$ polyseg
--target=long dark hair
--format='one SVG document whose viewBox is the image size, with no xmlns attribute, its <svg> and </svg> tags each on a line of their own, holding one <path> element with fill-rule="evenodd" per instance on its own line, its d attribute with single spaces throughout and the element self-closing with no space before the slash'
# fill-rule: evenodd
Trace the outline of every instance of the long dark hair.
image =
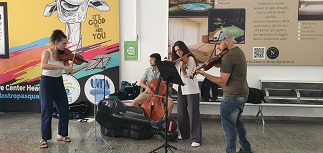
<svg viewBox="0 0 323 153">
<path fill-rule="evenodd" d="M 183 56 L 187 54 L 189 54 L 188 57 L 191 56 L 194 58 L 196 66 L 197 64 L 198 66 L 195 56 L 192 54 L 190 54 L 190 51 L 186 45 L 183 41 L 176 41 L 172 47 L 172 52 L 171 57 L 173 62 L 174 61 L 180 58 L 176 53 L 175 48 L 175 46 L 177 46 L 182 50 L 184 54 Z"/>
</svg>

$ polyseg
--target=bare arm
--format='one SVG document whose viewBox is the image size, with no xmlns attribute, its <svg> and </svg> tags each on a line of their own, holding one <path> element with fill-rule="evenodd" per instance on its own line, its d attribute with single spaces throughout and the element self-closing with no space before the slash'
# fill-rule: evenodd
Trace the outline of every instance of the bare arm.
<svg viewBox="0 0 323 153">
<path fill-rule="evenodd" d="M 48 60 L 50 57 L 50 55 L 48 51 L 46 50 L 45 49 L 42 53 L 41 62 L 41 68 L 44 69 L 50 70 L 59 69 L 64 69 L 63 66 L 59 66 L 50 64 L 48 64 Z"/>
<path fill-rule="evenodd" d="M 213 82 L 218 84 L 219 85 L 223 86 L 224 84 L 225 86 L 231 74 L 229 73 L 223 73 L 221 72 L 219 77 L 211 75 L 207 73 L 206 74 L 205 72 L 203 76 Z"/>
<path fill-rule="evenodd" d="M 83 66 L 76 69 L 73 69 L 71 73 L 73 74 L 76 73 L 81 70 L 85 68 L 90 64 L 88 63 Z"/>
<path fill-rule="evenodd" d="M 202 75 L 209 80 L 217 84 L 223 86 L 224 84 L 225 86 L 231 74 L 229 73 L 223 73 L 221 72 L 219 77 L 215 76 L 209 74 L 204 71 L 200 70 L 197 70 L 196 72 Z"/>
<path fill-rule="evenodd" d="M 64 62 L 64 66 L 60 66 L 56 65 L 48 64 L 48 60 L 50 57 L 50 55 L 48 51 L 46 50 L 45 49 L 42 53 L 41 64 L 41 68 L 44 69 L 51 70 L 60 69 L 64 70 L 63 69 L 67 72 L 71 72 L 72 70 L 72 69 L 68 64 L 68 62 Z"/>
<path fill-rule="evenodd" d="M 146 84 L 146 80 L 145 79 L 141 79 L 140 82 L 140 86 L 143 88 L 145 88 L 145 92 L 150 93 L 151 93 L 151 90 L 149 86 L 147 85 Z"/>
</svg>

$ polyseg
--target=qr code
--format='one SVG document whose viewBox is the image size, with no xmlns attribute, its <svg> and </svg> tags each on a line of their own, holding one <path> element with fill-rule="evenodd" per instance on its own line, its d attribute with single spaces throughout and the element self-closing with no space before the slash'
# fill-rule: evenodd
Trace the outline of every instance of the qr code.
<svg viewBox="0 0 323 153">
<path fill-rule="evenodd" d="M 253 47 L 253 59 L 265 59 L 265 47 Z"/>
</svg>

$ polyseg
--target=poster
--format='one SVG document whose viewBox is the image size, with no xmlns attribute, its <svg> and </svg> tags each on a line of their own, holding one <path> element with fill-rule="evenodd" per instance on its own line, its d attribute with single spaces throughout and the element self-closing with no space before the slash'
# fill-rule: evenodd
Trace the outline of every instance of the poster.
<svg viewBox="0 0 323 153">
<path fill-rule="evenodd" d="M 85 68 L 78 72 L 71 75 L 63 75 L 64 84 L 68 96 L 69 104 L 85 101 L 93 103 L 97 103 L 98 97 L 103 98 L 107 98 L 110 93 L 114 93 L 119 87 L 119 68 L 120 64 L 119 37 L 119 1 L 95 0 L 71 0 L 67 1 L 61 0 L 41 0 L 17 1 L 7 0 L 8 12 L 8 23 L 11 27 L 8 30 L 10 46 L 9 47 L 9 57 L 6 59 L 0 59 L 0 112 L 40 112 L 40 107 L 39 82 L 42 72 L 40 65 L 41 55 L 44 50 L 50 47 L 50 36 L 55 29 L 60 29 L 67 35 L 68 41 L 67 48 L 73 52 L 83 56 L 84 60 L 90 63 L 102 56 L 108 56 L 109 61 L 104 62 L 104 65 L 97 68 L 89 69 Z M 70 63 L 74 70 L 87 64 L 84 62 L 79 65 Z"/>
<path fill-rule="evenodd" d="M 310 66 L 314 65 L 319 66 L 323 65 L 323 28 L 323 0 L 310 1 L 304 0 L 277 0 L 273 1 L 261 0 L 256 1 L 252 0 L 236 1 L 238 0 L 169 0 L 169 42 L 175 42 L 180 39 L 185 42 L 196 57 L 202 62 L 207 60 L 211 55 L 218 54 L 220 51 L 213 52 L 214 44 L 212 43 L 214 34 L 219 30 L 223 28 L 232 32 L 237 44 L 245 53 L 248 65 L 287 65 Z M 207 35 L 208 42 L 203 41 Z"/>
<path fill-rule="evenodd" d="M 139 55 L 138 51 L 139 53 L 138 46 L 138 41 L 124 41 L 124 60 L 128 61 L 133 60 L 138 61 L 138 53 Z"/>
</svg>

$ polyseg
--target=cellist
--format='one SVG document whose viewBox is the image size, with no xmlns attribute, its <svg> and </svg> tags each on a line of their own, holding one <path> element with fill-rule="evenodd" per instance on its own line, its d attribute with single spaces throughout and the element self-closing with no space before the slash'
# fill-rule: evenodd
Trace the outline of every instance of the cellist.
<svg viewBox="0 0 323 153">
<path fill-rule="evenodd" d="M 161 57 L 159 53 L 154 53 L 150 55 L 150 61 L 149 59 L 150 64 L 150 68 L 149 66 L 145 71 L 145 72 L 140 81 L 140 86 L 145 89 L 145 91 L 141 93 L 133 100 L 132 105 L 133 106 L 138 106 L 140 105 L 148 99 L 151 94 L 153 94 L 152 88 L 151 90 L 149 86 L 149 85 L 151 81 L 152 80 L 157 78 L 158 79 L 160 75 L 160 73 L 156 64 L 156 60 L 161 61 Z M 168 98 L 168 115 L 169 117 L 171 113 L 173 108 L 174 103 L 172 99 L 169 96 Z"/>
</svg>

